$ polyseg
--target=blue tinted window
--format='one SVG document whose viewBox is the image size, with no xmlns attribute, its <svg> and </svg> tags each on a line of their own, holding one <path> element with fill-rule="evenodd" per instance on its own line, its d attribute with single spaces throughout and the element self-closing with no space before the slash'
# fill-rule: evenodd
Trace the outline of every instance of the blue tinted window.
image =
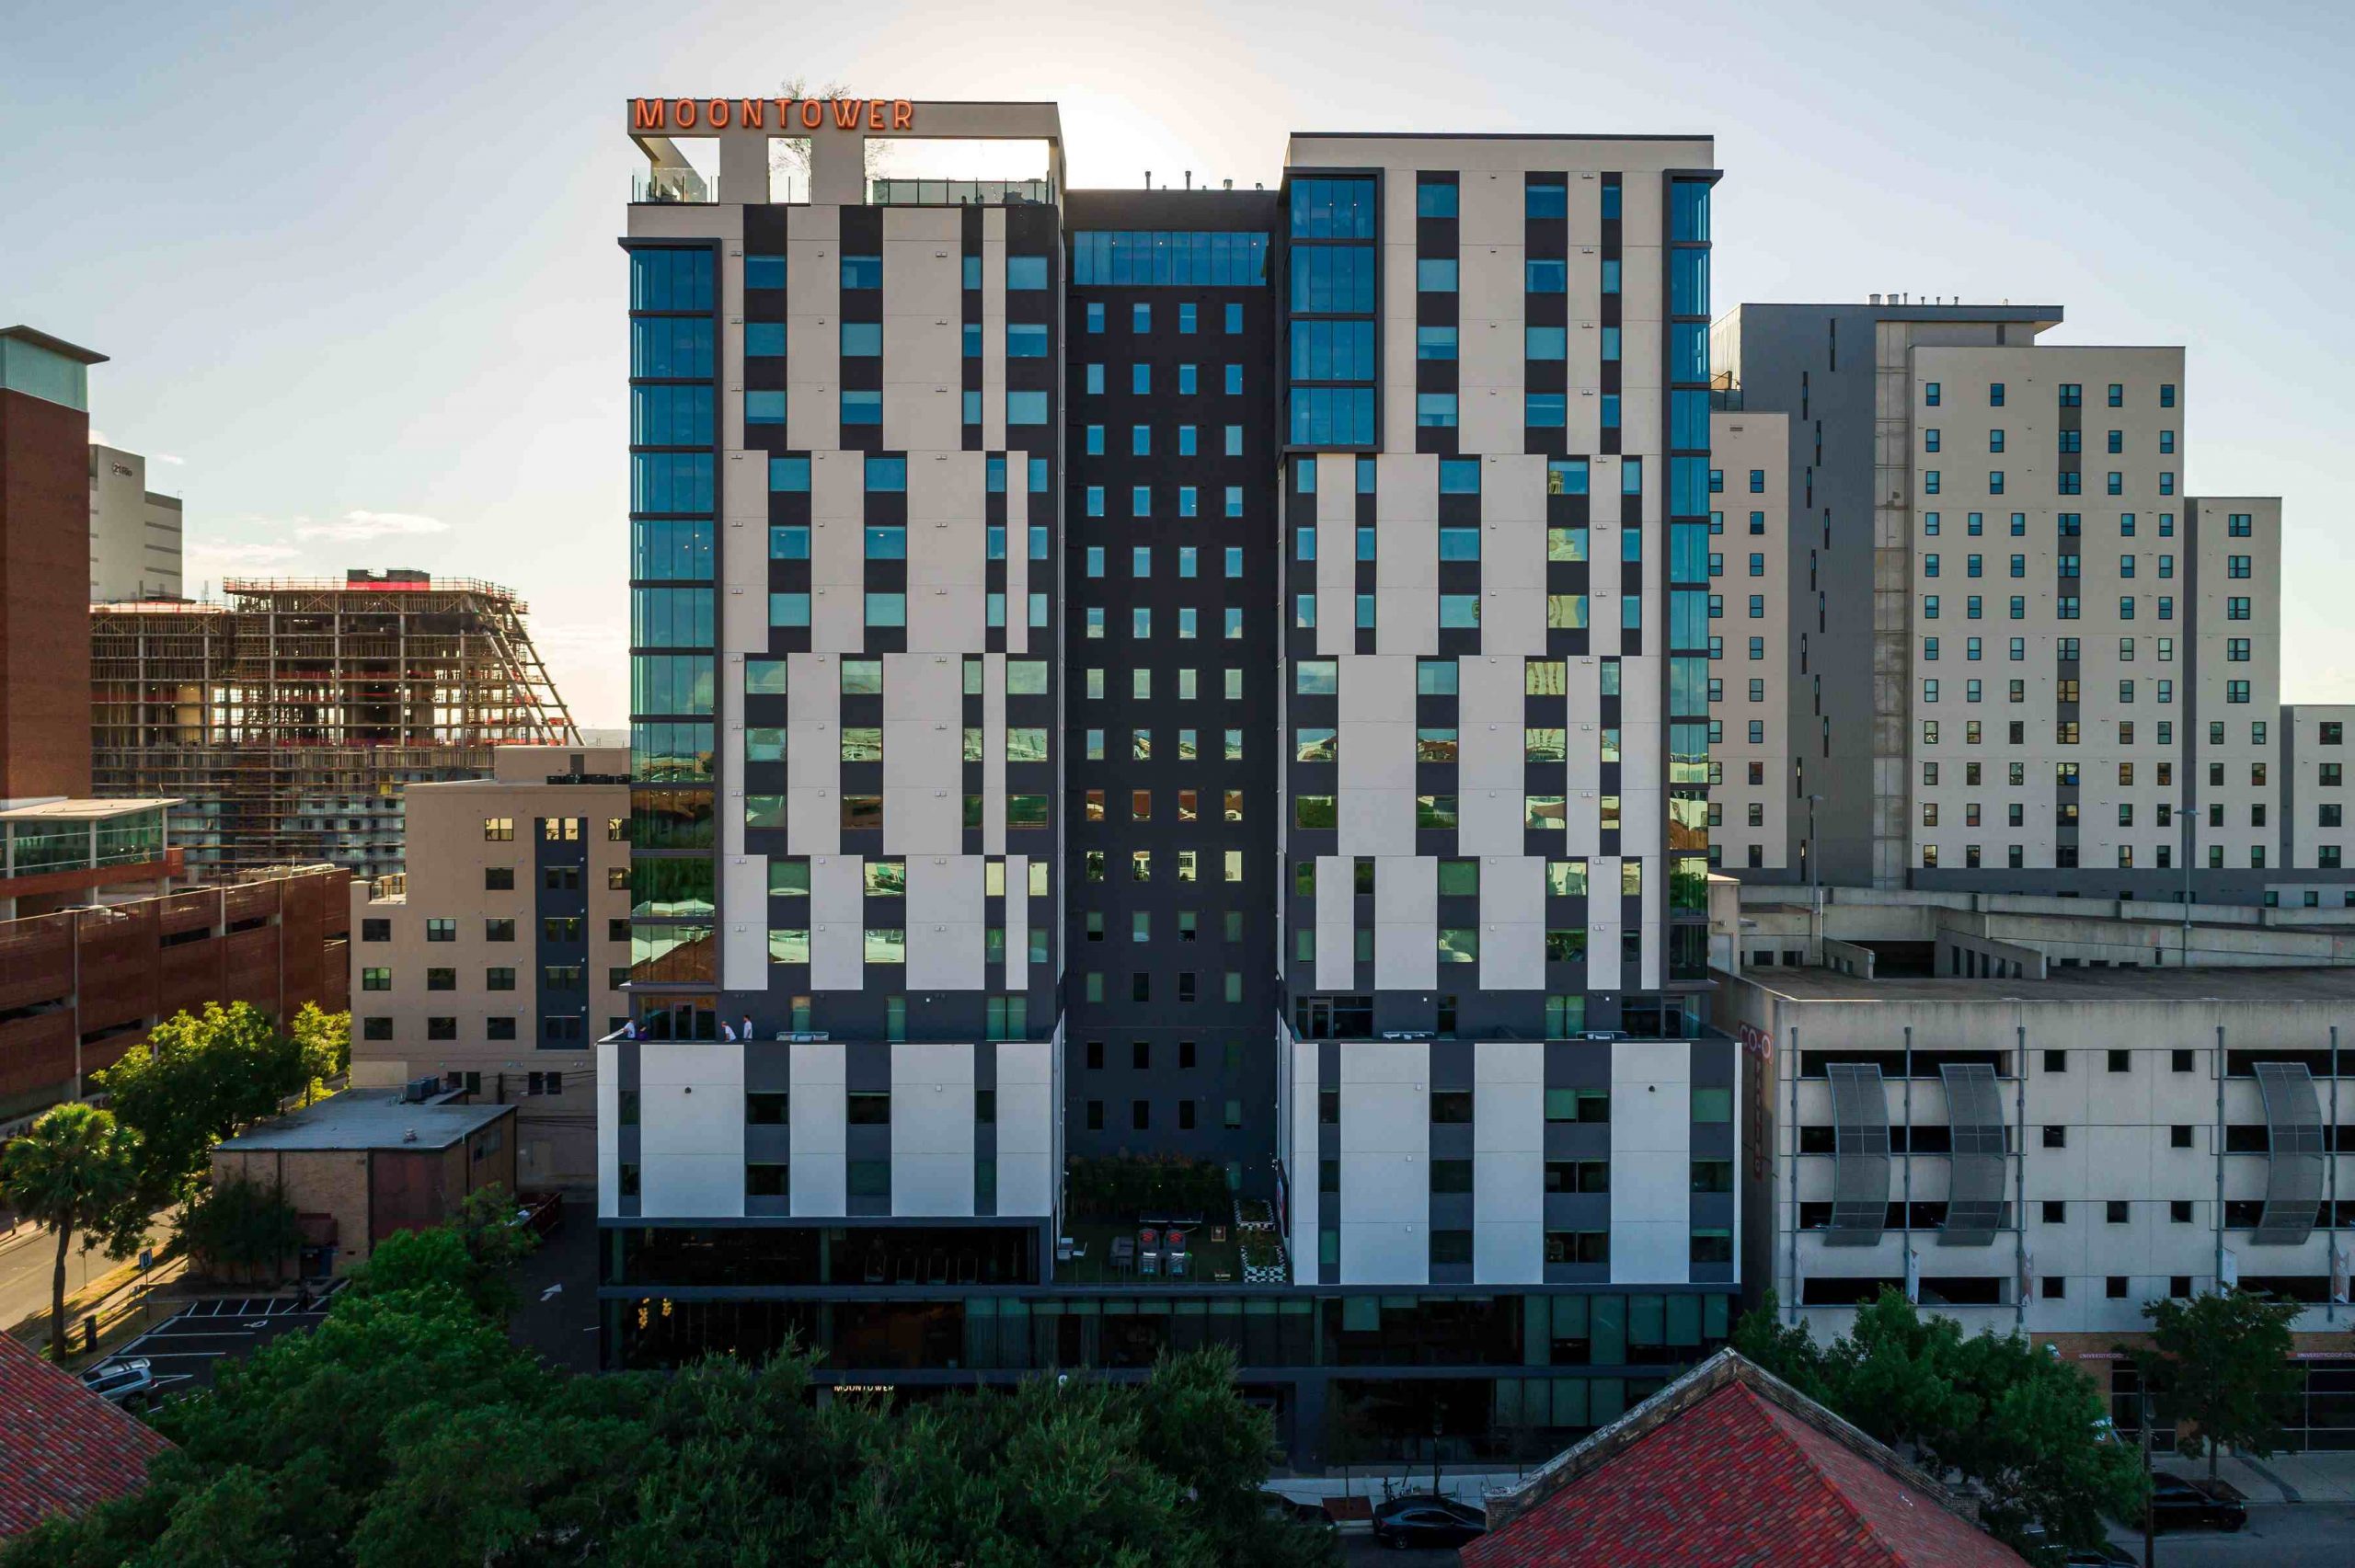
<svg viewBox="0 0 2355 1568">
<path fill-rule="evenodd" d="M 1566 357 L 1566 328 L 1558 326 L 1530 326 L 1525 329 L 1525 352 L 1528 359 L 1534 361 L 1559 361 Z"/>
<path fill-rule="evenodd" d="M 1457 423 L 1457 395 L 1451 393 L 1419 393 L 1417 396 L 1417 423 L 1419 428 L 1454 428 Z"/>
<path fill-rule="evenodd" d="M 1268 236 L 1265 233 L 1162 231 L 1081 231 L 1073 235 L 1073 280 L 1076 285 L 1164 286 L 1256 286 L 1265 282 Z"/>
<path fill-rule="evenodd" d="M 1709 511 L 1710 475 L 1707 459 L 1703 457 L 1680 456 L 1670 459 L 1671 498 L 1670 512 L 1679 515 L 1702 515 Z"/>
<path fill-rule="evenodd" d="M 1559 293 L 1567 292 L 1567 263 L 1560 260 L 1533 260 L 1526 261 L 1526 292 L 1537 293 Z"/>
<path fill-rule="evenodd" d="M 1603 186 L 1601 192 L 1601 217 L 1607 220 L 1621 218 L 1621 187 L 1616 183 L 1610 183 Z"/>
<path fill-rule="evenodd" d="M 1042 256 L 1007 256 L 1005 287 L 1010 291 L 1045 290 L 1048 285 L 1048 258 Z"/>
<path fill-rule="evenodd" d="M 1293 467 L 1296 492 L 1304 495 L 1316 493 L 1316 464 L 1315 458 L 1304 458 L 1296 459 Z"/>
<path fill-rule="evenodd" d="M 1532 183 L 1525 188 L 1525 216 L 1531 218 L 1564 218 L 1567 214 L 1567 189 L 1565 185 L 1557 183 Z"/>
<path fill-rule="evenodd" d="M 1376 493 L 1378 479 L 1378 465 L 1374 458 L 1368 456 L 1361 456 L 1354 463 L 1354 480 L 1356 494 L 1372 496 Z"/>
<path fill-rule="evenodd" d="M 1291 252 L 1291 305 L 1295 312 L 1370 314 L 1373 307 L 1374 252 L 1371 246 L 1299 246 Z"/>
<path fill-rule="evenodd" d="M 1133 486 L 1132 491 L 1132 516 L 1138 518 L 1151 517 L 1151 487 L 1147 486 Z"/>
<path fill-rule="evenodd" d="M 654 311 L 709 311 L 713 308 L 712 256 L 707 247 L 640 249 L 630 252 L 630 309 Z"/>
<path fill-rule="evenodd" d="M 1671 250 L 1671 314 L 1680 315 L 1707 315 L 1709 309 L 1709 275 L 1710 251 L 1679 248 Z"/>
<path fill-rule="evenodd" d="M 1453 326 L 1418 326 L 1417 330 L 1417 356 L 1418 360 L 1453 361 L 1458 357 L 1458 328 Z"/>
<path fill-rule="evenodd" d="M 1640 457 L 1629 456 L 1622 458 L 1622 493 L 1626 495 L 1641 495 L 1643 487 L 1643 463 Z"/>
<path fill-rule="evenodd" d="M 1009 391 L 1006 395 L 1006 421 L 1008 425 L 1042 425 L 1047 422 L 1048 407 L 1048 394 L 1043 391 Z"/>
<path fill-rule="evenodd" d="M 879 356 L 882 345 L 882 325 L 879 322 L 844 322 L 840 327 L 840 352 L 845 358 Z"/>
<path fill-rule="evenodd" d="M 769 489 L 775 493 L 807 493 L 810 489 L 810 467 L 809 457 L 805 456 L 776 456 L 769 459 Z"/>
<path fill-rule="evenodd" d="M 1223 367 L 1223 388 L 1227 395 L 1240 395 L 1243 391 L 1243 367 L 1237 363 L 1229 363 Z"/>
<path fill-rule="evenodd" d="M 1601 292 L 1604 294 L 1618 294 L 1621 291 L 1621 274 L 1622 261 L 1615 259 L 1606 259 L 1602 264 Z"/>
<path fill-rule="evenodd" d="M 1026 468 L 1028 492 L 1035 495 L 1042 493 L 1048 488 L 1050 478 L 1049 459 L 1043 456 L 1030 456 Z"/>
<path fill-rule="evenodd" d="M 1601 327 L 1601 360 L 1607 361 L 1621 360 L 1621 328 L 1614 326 Z"/>
<path fill-rule="evenodd" d="M 1671 188 L 1671 239 L 1680 241 L 1707 242 L 1710 238 L 1710 187 L 1702 181 L 1672 181 Z"/>
<path fill-rule="evenodd" d="M 992 494 L 1004 494 L 1006 488 L 1006 459 L 1003 454 L 989 456 L 985 461 L 985 490 Z"/>
<path fill-rule="evenodd" d="M 1458 263 L 1454 258 L 1419 258 L 1417 262 L 1417 287 L 1419 292 L 1453 292 L 1457 291 Z"/>
<path fill-rule="evenodd" d="M 982 421 L 982 394 L 979 389 L 969 389 L 962 392 L 960 397 L 960 407 L 961 422 L 966 425 L 979 425 Z"/>
<path fill-rule="evenodd" d="M 1244 317 L 1243 306 L 1238 303 L 1227 303 L 1223 308 L 1223 330 L 1231 336 L 1243 332 Z"/>
<path fill-rule="evenodd" d="M 961 274 L 962 287 L 971 290 L 978 290 L 982 287 L 982 258 L 978 254 L 962 256 L 961 260 Z"/>
<path fill-rule="evenodd" d="M 906 531 L 904 527 L 889 525 L 867 525 L 865 530 L 865 558 L 872 560 L 902 560 L 906 558 Z"/>
<path fill-rule="evenodd" d="M 744 258 L 744 286 L 747 290 L 764 289 L 784 289 L 787 285 L 786 272 L 787 259 L 783 255 L 747 255 Z"/>
<path fill-rule="evenodd" d="M 1565 428 L 1567 417 L 1566 395 L 1559 393 L 1530 393 L 1525 395 L 1525 423 L 1531 427 L 1550 428 Z"/>
<path fill-rule="evenodd" d="M 769 529 L 770 542 L 769 555 L 772 559 L 805 560 L 810 558 L 810 528 L 806 525 L 775 525 Z"/>
<path fill-rule="evenodd" d="M 1458 185 L 1452 181 L 1419 181 L 1417 188 L 1417 213 L 1418 217 L 1453 218 L 1458 215 Z"/>
<path fill-rule="evenodd" d="M 1706 450 L 1710 443 L 1710 418 L 1709 394 L 1698 389 L 1672 391 L 1670 397 L 1671 418 L 1670 445 L 1673 448 Z"/>
<path fill-rule="evenodd" d="M 1621 424 L 1621 401 L 1618 395 L 1605 394 L 1601 396 L 1600 425 L 1606 429 L 1617 429 Z"/>
<path fill-rule="evenodd" d="M 869 492 L 904 492 L 906 488 L 906 459 L 902 456 L 867 456 L 865 461 L 865 488 Z"/>
<path fill-rule="evenodd" d="M 1006 328 L 1006 353 L 1009 358 L 1044 358 L 1048 352 L 1049 327 L 1042 324 L 1009 323 Z"/>
<path fill-rule="evenodd" d="M 962 324 L 960 334 L 963 359 L 979 359 L 982 357 L 983 339 L 982 323 Z"/>
<path fill-rule="evenodd" d="M 747 425 L 782 425 L 786 419 L 786 395 L 782 390 L 772 391 L 752 390 L 744 393 L 744 420 Z"/>
<path fill-rule="evenodd" d="M 1138 361 L 1132 366 L 1132 393 L 1139 395 L 1149 394 L 1151 390 L 1151 366 L 1149 362 Z"/>
<path fill-rule="evenodd" d="M 1146 424 L 1138 424 L 1132 427 L 1132 455 L 1149 455 L 1152 449 L 1150 426 Z"/>
<path fill-rule="evenodd" d="M 631 578 L 638 579 L 706 580 L 712 578 L 712 523 L 708 521 L 670 520 L 639 520 L 631 523 L 632 549 Z"/>
<path fill-rule="evenodd" d="M 1132 331 L 1137 334 L 1149 334 L 1151 330 L 1151 315 L 1152 308 L 1149 303 L 1140 302 L 1132 304 Z"/>
<path fill-rule="evenodd" d="M 1709 360 L 1706 325 L 1698 322 L 1671 324 L 1668 329 L 1670 347 L 1670 376 L 1672 381 L 1706 383 L 1709 378 Z"/>
<path fill-rule="evenodd" d="M 642 588 L 631 589 L 631 646 L 651 647 L 706 647 L 713 646 L 712 619 L 712 590 L 708 589 Z"/>
<path fill-rule="evenodd" d="M 1086 330 L 1092 334 L 1101 334 L 1105 329 L 1105 307 L 1101 302 L 1091 302 L 1086 305 Z"/>
<path fill-rule="evenodd" d="M 1440 463 L 1440 494 L 1479 494 L 1481 486 L 1480 464 L 1476 458 L 1442 458 Z"/>
<path fill-rule="evenodd" d="M 709 446 L 712 442 L 711 388 L 706 385 L 639 385 L 631 386 L 632 445 L 690 445 Z"/>
<path fill-rule="evenodd" d="M 1105 514 L 1105 491 L 1103 486 L 1088 486 L 1085 493 L 1086 516 L 1092 518 L 1102 518 Z"/>
<path fill-rule="evenodd" d="M 712 457 L 705 452 L 670 453 L 632 453 L 632 491 L 630 509 L 636 512 L 709 512 L 712 509 Z"/>
<path fill-rule="evenodd" d="M 1196 304 L 1189 303 L 1181 303 L 1178 307 L 1178 330 L 1181 335 L 1192 335 L 1197 331 L 1198 311 Z"/>
<path fill-rule="evenodd" d="M 882 283 L 881 258 L 878 256 L 858 256 L 844 255 L 840 261 L 840 287 L 844 289 L 879 289 Z"/>
<path fill-rule="evenodd" d="M 1291 327 L 1291 378 L 1295 381 L 1372 380 L 1378 372 L 1374 346 L 1374 324 L 1369 320 L 1351 321 L 1300 321 Z"/>
<path fill-rule="evenodd" d="M 1584 495 L 1589 493 L 1589 464 L 1585 458 L 1557 458 L 1547 460 L 1547 494 L 1552 495 Z"/>
<path fill-rule="evenodd" d="M 756 358 L 783 356 L 786 351 L 786 326 L 780 322 L 747 322 L 744 330 L 744 350 L 747 356 Z"/>
<path fill-rule="evenodd" d="M 1290 441 L 1294 444 L 1313 446 L 1340 446 L 1369 445 L 1373 441 L 1373 393 L 1371 387 L 1293 387 L 1290 395 Z"/>
<path fill-rule="evenodd" d="M 631 319 L 632 362 L 630 374 L 635 377 L 672 379 L 710 378 L 713 373 L 714 351 L 713 323 L 706 317 L 640 317 Z"/>
<path fill-rule="evenodd" d="M 1309 178 L 1295 179 L 1290 192 L 1291 231 L 1294 237 L 1315 239 L 1372 239 L 1375 234 L 1374 181 L 1364 178 Z"/>
<path fill-rule="evenodd" d="M 846 391 L 842 392 L 840 421 L 844 426 L 880 426 L 882 410 L 880 391 Z"/>
<path fill-rule="evenodd" d="M 866 594 L 865 624 L 877 627 L 903 627 L 906 624 L 906 603 L 904 592 L 871 592 Z"/>
</svg>

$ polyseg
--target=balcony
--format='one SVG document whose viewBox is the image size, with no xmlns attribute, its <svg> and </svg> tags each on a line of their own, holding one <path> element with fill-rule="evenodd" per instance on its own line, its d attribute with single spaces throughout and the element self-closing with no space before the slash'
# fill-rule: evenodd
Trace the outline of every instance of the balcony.
<svg viewBox="0 0 2355 1568">
<path fill-rule="evenodd" d="M 1055 200 L 1052 182 L 1044 178 L 994 180 L 879 177 L 869 180 L 869 202 L 879 206 L 969 206 L 1051 205 Z"/>
<path fill-rule="evenodd" d="M 633 204 L 713 204 L 719 200 L 717 179 L 708 179 L 692 166 L 656 166 L 632 173 L 630 200 Z"/>
</svg>

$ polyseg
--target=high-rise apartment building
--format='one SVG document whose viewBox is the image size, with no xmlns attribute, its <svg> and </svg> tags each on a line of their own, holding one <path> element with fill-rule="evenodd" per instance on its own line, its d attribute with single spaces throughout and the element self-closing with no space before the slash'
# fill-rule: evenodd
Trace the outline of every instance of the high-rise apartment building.
<svg viewBox="0 0 2355 1568">
<path fill-rule="evenodd" d="M 88 448 L 89 475 L 90 602 L 178 599 L 183 595 L 183 507 L 180 498 L 148 489 L 145 456 L 94 442 Z"/>
<path fill-rule="evenodd" d="M 1728 1333 L 1737 1284 L 1737 1049 L 1706 1026 L 1712 401 L 1708 352 L 1710 143 L 1705 138 L 1296 136 L 1278 191 L 1068 192 L 1052 106 L 680 98 L 633 103 L 629 129 L 649 160 L 625 235 L 631 326 L 632 1024 L 597 1047 L 603 1330 L 614 1365 L 663 1365 L 710 1347 L 758 1354 L 794 1332 L 824 1352 L 821 1378 L 912 1384 L 1145 1364 L 1163 1347 L 1230 1344 L 1302 1456 L 1534 1453 L 1619 1411 Z M 1040 176 L 1008 182 L 865 179 L 866 142 L 888 136 L 1035 142 Z"/>
<path fill-rule="evenodd" d="M 2036 339 L 2061 318 L 2056 307 L 1898 303 L 1742 306 L 1716 326 L 1721 404 L 1788 417 L 1788 629 L 1777 653 L 1788 688 L 1788 765 L 1727 778 L 1727 818 L 1783 816 L 1781 841 L 1751 864 L 1721 846 L 1718 864 L 1748 878 L 1798 882 L 1820 883 L 2256 903 L 2279 898 L 2292 869 L 2316 872 L 2286 822 L 2279 672 L 2280 500 L 2190 494 L 2189 390 L 2182 349 L 2055 346 Z M 1714 710 L 1722 727 L 1741 722 L 1742 691 L 1728 681 Z"/>
</svg>

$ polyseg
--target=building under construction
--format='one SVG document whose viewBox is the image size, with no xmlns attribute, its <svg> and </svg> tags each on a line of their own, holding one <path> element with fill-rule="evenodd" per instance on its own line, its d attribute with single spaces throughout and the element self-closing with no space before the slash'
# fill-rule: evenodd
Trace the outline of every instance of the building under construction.
<svg viewBox="0 0 2355 1568">
<path fill-rule="evenodd" d="M 232 579 L 223 584 L 227 602 L 154 601 L 92 606 L 94 788 L 100 795 L 177 798 L 170 831 L 191 876 L 213 877 L 262 867 L 326 862 L 371 877 L 404 870 L 403 785 L 488 775 L 492 748 L 504 745 L 580 746 L 580 734 L 526 630 L 524 601 L 495 583 L 408 571 L 350 572 L 344 579 Z"/>
</svg>

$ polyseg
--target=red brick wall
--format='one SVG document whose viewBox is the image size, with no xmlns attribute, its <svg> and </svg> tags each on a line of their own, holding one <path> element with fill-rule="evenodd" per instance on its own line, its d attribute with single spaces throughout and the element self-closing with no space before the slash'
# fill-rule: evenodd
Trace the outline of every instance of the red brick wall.
<svg viewBox="0 0 2355 1568">
<path fill-rule="evenodd" d="M 86 796 L 90 794 L 91 674 L 88 628 L 89 551 L 88 418 L 86 413 L 13 391 L 0 389 L 0 798 L 52 795 Z"/>
</svg>

